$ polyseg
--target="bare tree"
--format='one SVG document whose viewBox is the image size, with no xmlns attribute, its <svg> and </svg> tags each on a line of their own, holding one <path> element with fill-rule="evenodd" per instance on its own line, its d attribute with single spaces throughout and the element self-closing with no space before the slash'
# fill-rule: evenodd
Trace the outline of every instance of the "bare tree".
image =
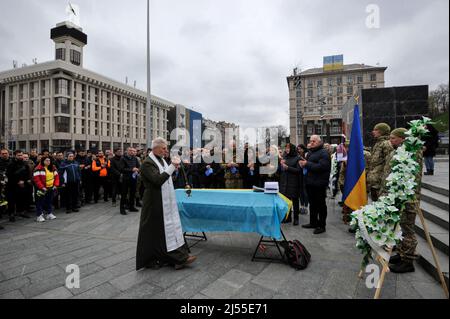
<svg viewBox="0 0 450 319">
<path fill-rule="evenodd" d="M 448 112 L 449 106 L 449 84 L 442 84 L 438 86 L 438 88 L 430 92 L 430 96 L 429 100 L 430 104 L 430 112 L 433 117 L 439 115 L 443 113 Z"/>
</svg>

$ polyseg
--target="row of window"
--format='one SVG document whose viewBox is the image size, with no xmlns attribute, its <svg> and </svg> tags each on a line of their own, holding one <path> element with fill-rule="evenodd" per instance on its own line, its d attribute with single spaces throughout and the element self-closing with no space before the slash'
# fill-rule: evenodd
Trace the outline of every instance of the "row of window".
<svg viewBox="0 0 450 319">
<path fill-rule="evenodd" d="M 352 86 L 347 86 L 345 90 L 346 94 L 352 94 L 357 91 L 355 90 L 361 90 L 365 87 L 361 85 L 356 88 Z M 339 85 L 336 89 L 336 94 L 339 95 L 343 95 L 344 93 L 344 87 Z M 329 87 L 326 91 L 328 96 L 333 96 L 335 91 L 333 87 Z M 316 89 L 317 96 L 323 96 L 324 94 L 324 90 L 320 87 Z M 307 97 L 313 97 L 314 95 L 314 89 L 308 89 L 307 92 Z M 297 99 L 298 99 L 302 97 L 302 93 L 301 89 L 296 90 L 296 95 Z M 376 84 L 372 84 L 370 88 L 376 88 L 377 86 Z"/>
<path fill-rule="evenodd" d="M 101 91 L 97 88 L 92 88 L 88 90 L 88 101 L 99 102 L 99 95 L 100 97 L 100 103 L 111 107 L 111 102 L 112 100 L 115 107 L 120 108 L 122 103 L 122 99 L 119 95 L 113 94 L 110 92 Z M 19 85 L 19 100 L 39 98 L 38 92 L 39 90 L 39 82 L 31 82 L 33 83 Z M 71 81 L 63 78 L 54 80 L 54 88 L 55 95 L 60 95 L 64 97 L 71 97 Z M 136 113 L 145 114 L 146 104 L 129 98 L 124 98 L 123 103 L 126 109 Z M 74 88 L 74 97 L 79 99 L 77 89 L 81 87 L 81 99 L 85 101 L 86 95 L 86 85 L 84 84 L 75 83 Z M 49 96 L 50 92 L 49 88 L 50 80 L 43 80 L 41 83 L 41 97 Z M 17 86 L 9 86 L 9 101 L 17 101 Z M 158 108 L 155 114 L 158 118 L 162 116 L 166 117 L 168 111 Z M 91 91 L 93 94 L 93 98 L 91 101 Z M 27 87 L 29 87 L 29 92 L 27 95 Z"/>
<path fill-rule="evenodd" d="M 81 126 L 81 130 L 75 129 L 76 125 L 76 120 L 73 121 L 74 130 L 71 130 L 71 121 L 70 117 L 58 116 L 54 118 L 54 131 L 57 133 L 63 133 L 86 134 L 88 128 L 92 136 L 93 135 L 99 135 L 99 129 L 102 129 L 102 135 L 106 130 L 106 136 L 120 137 L 121 136 L 135 138 L 143 138 L 146 132 L 146 128 L 131 127 L 129 126 L 113 125 L 114 134 L 111 134 L 111 125 L 108 123 L 102 123 L 101 128 L 98 122 L 92 123 L 88 120 L 88 127 L 85 126 L 86 122 L 82 119 Z M 28 120 L 18 120 L 18 134 L 26 134 L 49 133 L 49 118 L 42 118 L 39 122 L 38 119 L 33 119 L 29 120 L 29 129 L 26 129 L 25 124 Z M 94 123 L 94 127 L 90 125 Z"/>
<path fill-rule="evenodd" d="M 75 65 L 80 66 L 81 64 L 81 54 L 79 51 L 72 49 L 70 51 L 70 62 Z M 56 48 L 56 52 L 55 56 L 56 60 L 61 60 L 66 61 L 66 49 L 64 48 L 58 48 L 57 50 Z"/>
<path fill-rule="evenodd" d="M 338 86 L 343 85 L 343 76 L 339 76 L 335 78 L 331 78 L 316 80 L 316 87 L 321 87 L 325 85 L 323 84 L 327 82 L 328 86 L 334 86 L 334 82 Z M 346 83 L 350 85 L 354 84 L 356 80 L 357 84 L 365 82 L 364 80 L 364 76 L 362 75 L 348 75 L 346 78 Z M 374 73 L 373 74 L 369 74 L 369 81 L 372 82 L 376 82 L 377 80 L 377 75 L 378 74 Z M 308 88 L 310 88 L 314 87 L 314 80 L 309 78 L 306 82 Z M 299 86 L 300 88 L 301 86 L 301 82 Z"/>
</svg>

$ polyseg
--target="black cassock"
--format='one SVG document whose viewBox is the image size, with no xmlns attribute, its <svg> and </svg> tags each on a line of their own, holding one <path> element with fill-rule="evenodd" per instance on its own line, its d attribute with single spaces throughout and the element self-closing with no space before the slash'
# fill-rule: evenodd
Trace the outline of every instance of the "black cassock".
<svg viewBox="0 0 450 319">
<path fill-rule="evenodd" d="M 141 212 L 136 258 L 136 271 L 147 266 L 150 267 L 156 263 L 174 265 L 180 265 L 184 263 L 189 256 L 186 244 L 179 248 L 171 252 L 167 252 L 164 221 L 162 194 L 161 187 L 171 176 L 166 173 L 160 173 L 158 166 L 149 156 L 142 165 L 141 170 L 141 179 L 145 186 L 145 190 L 143 198 L 143 206 Z M 163 167 L 163 159 L 157 157 Z"/>
</svg>

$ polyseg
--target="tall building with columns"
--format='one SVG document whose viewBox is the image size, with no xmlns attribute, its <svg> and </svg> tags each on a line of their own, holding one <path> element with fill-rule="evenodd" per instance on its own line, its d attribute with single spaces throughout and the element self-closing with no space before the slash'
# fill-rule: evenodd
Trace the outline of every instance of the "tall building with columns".
<svg viewBox="0 0 450 319">
<path fill-rule="evenodd" d="M 51 30 L 51 37 L 55 45 L 55 60 L 0 72 L 0 146 L 5 146 L 12 150 L 17 149 L 29 150 L 35 148 L 39 150 L 46 149 L 53 151 L 73 149 L 84 149 L 103 150 L 129 147 L 146 147 L 147 130 L 146 125 L 146 111 L 147 93 L 125 84 L 83 68 L 84 48 L 87 44 L 88 37 L 81 28 L 69 22 L 62 22 Z M 151 133 L 153 138 L 159 136 L 169 138 L 167 113 L 176 104 L 152 95 L 152 119 Z"/>
</svg>

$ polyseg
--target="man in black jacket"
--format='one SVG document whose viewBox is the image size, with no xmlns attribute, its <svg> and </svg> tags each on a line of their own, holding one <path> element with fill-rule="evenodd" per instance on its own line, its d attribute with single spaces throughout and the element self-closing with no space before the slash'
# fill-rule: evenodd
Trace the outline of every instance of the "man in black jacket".
<svg viewBox="0 0 450 319">
<path fill-rule="evenodd" d="M 23 160 L 23 152 L 20 150 L 16 150 L 14 153 L 14 158 L 8 166 L 6 171 L 6 175 L 8 179 L 7 192 L 8 209 L 9 217 L 11 222 L 15 222 L 15 217 L 17 212 L 22 218 L 31 218 L 24 212 L 25 208 L 24 203 L 26 202 L 22 199 L 26 198 L 26 189 L 25 184 L 29 179 L 29 172 L 28 167 Z"/>
<path fill-rule="evenodd" d="M 139 210 L 135 208 L 135 203 L 137 179 L 138 173 L 139 175 L 140 164 L 136 156 L 135 157 L 136 151 L 132 148 L 128 148 L 126 153 L 122 158 L 120 163 L 121 171 L 123 175 L 122 185 L 122 189 L 120 205 L 120 213 L 123 215 L 127 215 L 125 207 L 128 198 L 128 206 L 130 212 L 138 212 Z"/>
<path fill-rule="evenodd" d="M 0 220 L 2 217 L 3 213 L 7 212 L 6 211 L 7 206 L 4 204 L 7 200 L 6 195 L 6 191 L 7 183 L 6 172 L 7 168 L 11 161 L 10 158 L 9 151 L 6 149 L 1 149 L 0 151 Z M 4 205 L 1 205 L 2 201 Z M 0 229 L 2 229 L 1 225 Z"/>
<path fill-rule="evenodd" d="M 118 149 L 114 150 L 114 157 L 111 158 L 111 166 L 110 173 L 112 185 L 112 206 L 114 207 L 116 206 L 116 202 L 117 194 L 122 192 L 121 191 L 121 186 L 120 177 L 122 173 L 121 172 L 121 167 L 122 151 L 121 149 Z"/>
<path fill-rule="evenodd" d="M 299 161 L 299 165 L 303 168 L 303 173 L 306 177 L 306 184 L 307 194 L 309 198 L 310 206 L 310 223 L 301 227 L 305 228 L 314 228 L 314 234 L 319 234 L 326 231 L 327 208 L 326 203 L 326 192 L 329 181 L 329 177 L 331 169 L 331 162 L 329 154 L 324 148 L 321 138 L 317 135 L 313 135 L 310 139 L 309 150 L 307 158 Z"/>
<path fill-rule="evenodd" d="M 81 202 L 83 205 L 92 203 L 93 189 L 93 175 L 91 167 L 92 163 L 92 159 L 88 156 L 87 156 L 85 151 L 79 151 L 75 159 L 79 163 L 81 172 L 81 193 L 80 191 L 81 198 Z"/>
</svg>

